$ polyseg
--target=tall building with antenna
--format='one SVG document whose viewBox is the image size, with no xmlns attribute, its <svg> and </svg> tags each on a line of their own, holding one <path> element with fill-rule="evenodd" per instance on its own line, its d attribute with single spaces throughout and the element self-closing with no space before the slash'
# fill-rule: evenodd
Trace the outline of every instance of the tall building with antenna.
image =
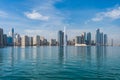
<svg viewBox="0 0 120 80">
<path fill-rule="evenodd" d="M 67 46 L 67 36 L 66 31 L 66 27 L 64 27 L 64 46 Z"/>
</svg>

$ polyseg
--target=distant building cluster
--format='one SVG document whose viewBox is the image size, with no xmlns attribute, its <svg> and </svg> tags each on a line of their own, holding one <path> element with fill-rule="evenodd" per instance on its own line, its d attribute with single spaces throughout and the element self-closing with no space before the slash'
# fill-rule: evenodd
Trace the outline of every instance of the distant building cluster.
<svg viewBox="0 0 120 80">
<path fill-rule="evenodd" d="M 59 32 L 58 30 L 58 39 L 56 40 L 57 39 L 52 39 L 49 41 L 43 37 L 38 35 L 34 36 L 35 37 L 30 37 L 26 35 L 21 37 L 20 34 L 14 32 L 14 28 L 13 27 L 9 33 L 9 35 L 4 34 L 4 32 L 2 28 L 0 28 L 0 47 L 9 46 L 65 46 L 70 45 L 81 46 L 92 45 L 107 46 L 108 44 L 108 39 L 107 34 L 103 34 L 103 32 L 100 32 L 100 29 L 97 29 L 96 32 L 96 39 L 94 40 L 91 39 L 91 34 L 92 33 L 88 32 L 89 33 L 83 32 L 81 35 L 77 36 L 72 40 L 68 40 L 68 36 L 67 35 L 65 30 L 64 32 L 60 30 Z"/>
<path fill-rule="evenodd" d="M 103 32 L 100 32 L 100 29 L 97 29 L 96 31 L 96 35 L 95 39 L 96 37 L 95 41 L 93 40 L 91 40 L 91 33 L 90 32 L 86 33 L 87 32 L 82 33 L 81 36 L 76 36 L 75 40 L 75 44 L 76 46 L 80 45 L 81 46 L 92 45 L 103 46 L 107 46 L 108 44 L 108 39 L 107 34 L 103 34 Z"/>
<path fill-rule="evenodd" d="M 75 45 L 91 45 L 91 33 L 90 32 L 86 34 L 86 32 L 83 32 L 80 36 L 76 36 L 75 41 Z"/>
<path fill-rule="evenodd" d="M 97 29 L 96 32 L 96 45 L 107 45 L 107 42 L 108 38 L 107 40 L 107 34 L 103 34 L 103 32 L 100 32 L 100 29 Z"/>
</svg>

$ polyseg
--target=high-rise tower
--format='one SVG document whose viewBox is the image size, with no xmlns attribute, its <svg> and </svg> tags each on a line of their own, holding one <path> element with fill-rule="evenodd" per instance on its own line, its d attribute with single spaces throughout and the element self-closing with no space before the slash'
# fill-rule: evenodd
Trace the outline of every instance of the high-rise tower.
<svg viewBox="0 0 120 80">
<path fill-rule="evenodd" d="M 3 47 L 3 29 L 0 28 L 0 47 Z"/>
<path fill-rule="evenodd" d="M 14 34 L 14 29 L 13 27 L 11 32 L 12 34 L 12 38 L 13 46 L 15 42 L 13 41 L 15 41 L 14 38 L 15 37 Z"/>
<path fill-rule="evenodd" d="M 63 31 L 59 31 L 58 34 L 58 42 L 59 46 L 64 46 L 64 32 Z"/>
<path fill-rule="evenodd" d="M 87 34 L 87 45 L 91 45 L 91 33 L 89 31 Z"/>
<path fill-rule="evenodd" d="M 64 27 L 64 46 L 67 46 L 67 36 L 66 31 L 66 27 Z"/>
<path fill-rule="evenodd" d="M 96 32 L 96 45 L 100 45 L 100 29 L 97 29 Z"/>
<path fill-rule="evenodd" d="M 104 36 L 103 38 L 103 33 L 104 32 L 100 33 L 100 45 L 104 45 L 103 44 L 104 40 L 103 42 Z"/>
<path fill-rule="evenodd" d="M 104 44 L 106 47 L 107 43 L 107 34 L 104 34 Z"/>
</svg>

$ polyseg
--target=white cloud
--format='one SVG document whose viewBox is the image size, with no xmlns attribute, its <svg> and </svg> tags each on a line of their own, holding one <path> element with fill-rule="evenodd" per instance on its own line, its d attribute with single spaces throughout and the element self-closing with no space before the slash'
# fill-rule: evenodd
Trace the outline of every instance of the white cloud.
<svg viewBox="0 0 120 80">
<path fill-rule="evenodd" d="M 67 24 L 65 24 L 66 14 L 68 13 L 64 14 L 62 13 L 64 12 L 58 9 L 54 6 L 55 3 L 61 1 L 61 0 L 42 0 L 44 1 L 41 0 L 40 3 L 38 2 L 36 3 L 39 3 L 39 5 L 37 5 L 32 8 L 31 7 L 32 12 L 27 11 L 24 13 L 27 18 L 35 20 L 42 20 L 40 22 L 36 21 L 35 27 L 33 27 L 40 30 L 43 29 L 55 29 L 53 30 L 58 29 L 64 28 L 62 27 Z M 27 20 L 29 24 L 31 27 L 30 23 L 31 24 L 31 20 L 30 21 L 28 20 Z M 47 3 L 45 2 L 47 1 Z M 32 24 L 33 26 L 33 23 Z"/>
<path fill-rule="evenodd" d="M 27 17 L 27 18 L 35 20 L 39 20 L 46 21 L 49 19 L 49 16 L 45 16 L 36 11 L 31 12 L 33 13 L 27 12 L 25 12 L 25 14 Z"/>
<path fill-rule="evenodd" d="M 103 21 L 102 20 L 107 18 L 110 19 L 114 20 L 119 19 L 120 19 L 120 7 L 116 7 L 116 8 L 109 10 L 108 10 L 105 12 L 103 12 L 97 13 L 95 17 L 91 19 L 93 20 L 91 21 L 97 21 L 95 22 L 99 21 Z"/>
<path fill-rule="evenodd" d="M 103 20 L 103 17 L 99 17 L 101 16 L 93 18 L 92 17 L 92 21 L 97 21 L 95 22 Z"/>
<path fill-rule="evenodd" d="M 37 5 L 32 8 L 31 7 L 32 12 L 27 11 L 24 13 L 27 18 L 35 20 L 40 20 L 45 22 L 39 22 L 38 24 L 38 21 L 35 25 L 37 26 L 34 28 L 41 29 L 49 29 L 47 28 L 52 29 L 59 29 L 64 26 L 61 25 L 65 25 L 65 22 L 64 22 L 66 18 L 65 19 L 66 16 L 62 13 L 64 12 L 62 12 L 56 8 L 55 8 L 54 4 L 63 0 L 39 0 L 41 1 L 36 3 L 39 3 L 39 5 Z M 27 21 L 29 21 L 28 19 Z M 31 24 L 30 22 L 29 24 Z"/>
<path fill-rule="evenodd" d="M 3 11 L 0 11 L 0 17 L 7 17 L 7 13 Z"/>
</svg>

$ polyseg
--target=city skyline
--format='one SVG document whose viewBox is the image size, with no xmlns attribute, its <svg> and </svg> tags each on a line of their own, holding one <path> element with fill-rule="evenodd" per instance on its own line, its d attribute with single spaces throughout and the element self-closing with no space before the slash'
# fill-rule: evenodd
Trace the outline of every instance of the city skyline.
<svg viewBox="0 0 120 80">
<path fill-rule="evenodd" d="M 34 1 L 34 0 L 27 1 L 29 0 L 22 0 L 18 1 L 14 0 L 1 0 L 0 7 L 0 27 L 4 29 L 6 34 L 8 34 L 8 33 L 12 27 L 20 34 L 22 35 L 26 35 L 30 36 L 37 35 L 37 34 L 42 35 L 50 39 L 58 36 L 56 34 L 58 30 L 63 30 L 65 25 L 67 28 L 67 34 L 70 36 L 67 38 L 73 38 L 74 36 L 79 34 L 83 32 L 90 32 L 94 35 L 95 35 L 95 33 L 96 29 L 100 28 L 104 33 L 109 35 L 109 41 L 110 43 L 111 39 L 114 39 L 114 44 L 118 44 L 120 40 L 119 35 L 120 26 L 119 22 L 120 18 L 120 1 L 118 0 L 114 1 L 114 0 L 109 1 L 107 0 L 102 0 L 101 2 L 98 0 L 91 0 L 93 1 L 85 0 L 61 0 L 38 0 Z M 91 37 L 95 39 L 95 36 L 94 36 Z M 47 35 L 50 34 L 49 36 Z"/>
<path fill-rule="evenodd" d="M 22 80 L 20 79 L 27 80 L 120 80 L 120 35 L 120 0 L 0 0 L 0 80 Z"/>
<path fill-rule="evenodd" d="M 108 43 L 109 38 L 108 40 L 108 35 L 103 33 L 103 32 L 100 31 L 100 29 L 97 29 L 96 32 L 95 39 L 92 39 L 93 34 L 92 36 L 91 32 L 84 32 L 78 35 L 75 35 L 73 39 L 68 39 L 69 35 L 66 32 L 66 27 L 64 27 L 64 31 L 60 30 L 59 30 L 57 34 L 57 38 L 54 38 L 56 37 L 49 39 L 51 40 L 46 39 L 48 38 L 42 35 L 29 36 L 27 35 L 21 36 L 21 34 L 17 33 L 13 27 L 7 36 L 6 34 L 5 34 L 3 29 L 1 27 L 0 30 L 0 47 L 9 46 L 70 46 L 68 45 L 77 46 L 88 46 L 86 45 L 91 46 L 111 46 L 115 45 L 112 43 L 114 42 Z"/>
</svg>

